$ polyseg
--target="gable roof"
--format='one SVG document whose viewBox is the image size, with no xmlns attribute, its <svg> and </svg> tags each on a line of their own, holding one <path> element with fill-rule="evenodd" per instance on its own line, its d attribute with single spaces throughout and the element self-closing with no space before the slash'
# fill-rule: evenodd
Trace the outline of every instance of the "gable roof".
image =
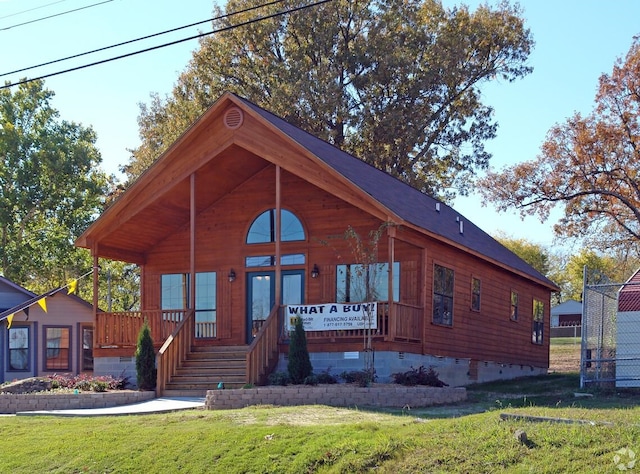
<svg viewBox="0 0 640 474">
<path fill-rule="evenodd" d="M 326 142 L 306 132 L 247 100 L 231 93 L 225 93 L 150 167 L 144 172 L 110 208 L 80 236 L 75 245 L 88 248 L 103 236 L 110 234 L 110 246 L 100 247 L 101 255 L 140 263 L 142 247 L 150 245 L 172 226 L 176 229 L 188 223 L 188 210 L 184 206 L 184 200 L 188 201 L 188 174 L 197 170 L 201 172 L 212 159 L 234 145 L 248 149 L 258 157 L 263 150 L 256 142 L 239 133 L 225 132 L 214 144 L 215 152 L 200 149 L 193 145 L 211 131 L 211 125 L 233 104 L 255 119 L 255 126 L 264 127 L 279 137 L 279 145 L 295 149 L 302 166 L 312 166 L 331 176 L 333 186 L 352 197 L 352 204 L 373 210 L 385 219 L 412 228 L 540 284 L 555 292 L 560 288 L 467 219 L 445 204 Z M 130 229 L 129 224 L 137 221 L 154 222 L 160 225 L 147 225 L 137 242 L 124 244 L 123 237 Z M 239 175 L 247 171 L 238 168 L 228 171 L 234 163 L 227 161 L 225 171 Z M 158 188 L 151 192 L 155 183 L 165 183 L 163 191 Z M 309 172 L 304 178 L 311 182 L 317 177 Z M 290 169 L 298 165 L 289 161 Z M 271 156 L 272 161 L 284 158 Z M 183 159 L 191 153 L 190 160 Z M 120 250 L 113 247 L 121 244 Z"/>
<path fill-rule="evenodd" d="M 577 314 L 582 314 L 582 302 L 571 299 L 562 303 L 551 308 L 551 315 Z"/>
<path fill-rule="evenodd" d="M 537 280 L 555 291 L 560 289 L 551 281 L 462 215 L 449 206 L 390 175 L 320 139 L 290 124 L 281 118 L 244 99 L 235 96 L 244 104 L 265 119 L 283 133 L 306 149 L 398 216 L 422 230 L 439 237 L 454 245 L 478 256 L 510 268 L 529 277 Z"/>
</svg>

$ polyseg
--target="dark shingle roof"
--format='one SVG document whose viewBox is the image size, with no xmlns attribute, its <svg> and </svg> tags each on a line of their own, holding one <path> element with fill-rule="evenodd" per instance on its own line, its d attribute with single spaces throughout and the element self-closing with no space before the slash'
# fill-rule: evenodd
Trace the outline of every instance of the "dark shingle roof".
<svg viewBox="0 0 640 474">
<path fill-rule="evenodd" d="M 346 178 L 381 204 L 406 221 L 428 232 L 436 235 L 476 253 L 495 261 L 542 282 L 554 289 L 558 287 L 551 281 L 470 221 L 445 204 L 426 194 L 419 191 L 396 178 L 372 166 L 326 142 L 294 126 L 277 116 L 240 97 L 236 96 L 242 102 L 282 132 Z M 463 233 L 459 222 L 462 221 Z"/>
</svg>

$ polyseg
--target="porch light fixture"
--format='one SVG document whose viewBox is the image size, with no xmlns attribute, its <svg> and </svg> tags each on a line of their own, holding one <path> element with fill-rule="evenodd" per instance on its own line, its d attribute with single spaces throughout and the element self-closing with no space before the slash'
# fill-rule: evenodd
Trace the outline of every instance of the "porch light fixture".
<svg viewBox="0 0 640 474">
<path fill-rule="evenodd" d="M 231 269 L 228 275 L 228 278 L 229 282 L 234 282 L 236 278 L 236 274 L 234 270 L 232 269 Z"/>
<path fill-rule="evenodd" d="M 315 263 L 311 272 L 311 276 L 312 278 L 316 278 L 319 276 L 320 272 L 318 267 Z"/>
</svg>

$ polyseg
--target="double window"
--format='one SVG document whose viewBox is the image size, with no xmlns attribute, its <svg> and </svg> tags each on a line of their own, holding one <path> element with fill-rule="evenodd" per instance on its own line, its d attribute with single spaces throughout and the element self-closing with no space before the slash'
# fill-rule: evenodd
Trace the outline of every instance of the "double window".
<svg viewBox="0 0 640 474">
<path fill-rule="evenodd" d="M 385 301 L 389 299 L 389 263 L 374 263 L 369 265 L 361 264 L 346 264 L 337 266 L 337 302 L 341 303 L 352 302 Z M 399 299 L 400 262 L 393 262 L 393 300 L 397 302 Z"/>
<path fill-rule="evenodd" d="M 433 308 L 433 323 L 449 326 L 453 326 L 453 305 L 454 283 L 454 270 L 437 264 L 434 264 Z"/>
<path fill-rule="evenodd" d="M 543 344 L 544 318 L 544 304 L 541 300 L 533 299 L 533 316 L 532 339 L 532 343 L 537 344 Z"/>
<path fill-rule="evenodd" d="M 195 289 L 195 309 L 196 337 L 207 338 L 216 338 L 217 303 L 216 272 L 201 272 L 196 274 Z M 166 310 L 187 309 L 189 305 L 190 274 L 163 274 L 161 278 L 161 309 Z"/>
</svg>

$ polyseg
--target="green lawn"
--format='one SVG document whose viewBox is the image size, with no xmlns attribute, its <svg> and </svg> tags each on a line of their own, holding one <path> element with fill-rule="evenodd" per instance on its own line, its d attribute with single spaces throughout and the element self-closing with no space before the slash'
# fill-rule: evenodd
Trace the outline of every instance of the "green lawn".
<svg viewBox="0 0 640 474">
<path fill-rule="evenodd" d="M 174 473 L 246 473 L 367 472 L 373 470 L 383 473 L 448 472 L 472 473 L 481 472 L 619 472 L 616 463 L 631 461 L 628 449 L 640 452 L 640 410 L 636 405 L 637 392 L 592 392 L 593 398 L 576 398 L 577 374 L 536 377 L 528 380 L 477 385 L 469 388 L 469 402 L 449 406 L 418 410 L 374 411 L 317 406 L 297 407 L 258 407 L 226 411 L 193 410 L 168 414 L 94 418 L 1 417 L 0 471 L 15 473 Z M 592 424 L 501 421 L 500 413 L 587 420 Z M 522 445 L 513 435 L 518 428 L 526 431 L 528 442 Z"/>
</svg>

